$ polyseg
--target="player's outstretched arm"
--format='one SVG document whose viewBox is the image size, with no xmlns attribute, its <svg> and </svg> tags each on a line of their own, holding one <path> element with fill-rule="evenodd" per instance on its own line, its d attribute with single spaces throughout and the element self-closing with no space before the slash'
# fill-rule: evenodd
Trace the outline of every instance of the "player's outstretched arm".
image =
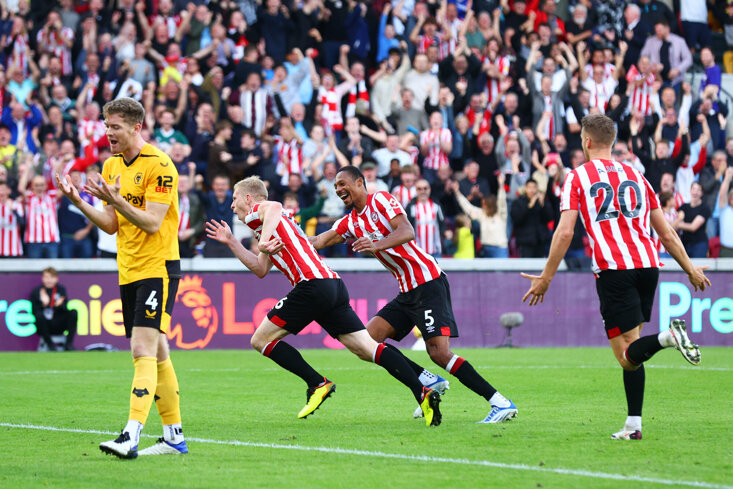
<svg viewBox="0 0 733 489">
<path fill-rule="evenodd" d="M 117 216 L 113 207 L 109 206 L 105 206 L 104 210 L 98 210 L 81 198 L 77 189 L 68 181 L 68 176 L 62 179 L 58 173 L 56 175 L 57 186 L 61 191 L 76 207 L 80 209 L 85 216 L 95 225 L 105 232 L 111 235 L 117 232 L 118 228 L 118 223 Z"/>
<path fill-rule="evenodd" d="M 153 202 L 146 202 L 145 209 L 138 209 L 125 200 L 120 193 L 120 176 L 118 175 L 114 185 L 109 185 L 101 174 L 97 173 L 97 180 L 89 179 L 85 187 L 86 192 L 104 201 L 127 219 L 131 223 L 148 234 L 154 234 L 159 230 L 163 220 L 169 208 L 168 204 Z"/>
<path fill-rule="evenodd" d="M 390 224 L 393 230 L 388 236 L 378 241 L 374 242 L 368 237 L 361 237 L 354 242 L 353 247 L 355 252 L 374 252 L 387 250 L 408 242 L 415 239 L 415 234 L 413 226 L 410 223 L 405 214 L 399 214 L 390 220 Z"/>
<path fill-rule="evenodd" d="M 211 221 L 205 223 L 205 227 L 208 238 L 215 240 L 227 245 L 241 262 L 259 278 L 263 278 L 271 270 L 272 264 L 267 253 L 261 253 L 257 255 L 248 250 L 234 237 L 228 224 L 224 221 L 218 222 L 212 219 Z M 279 248 L 272 243 L 270 243 L 272 251 L 277 252 L 282 248 L 281 242 Z"/>
<path fill-rule="evenodd" d="M 575 225 L 578 215 L 578 210 L 567 210 L 563 211 L 557 228 L 554 233 L 547 262 L 541 275 L 537 276 L 524 273 L 521 273 L 521 276 L 530 280 L 531 284 L 530 288 L 523 297 L 522 301 L 525 302 L 529 297 L 530 301 L 528 305 L 532 306 L 542 302 L 545 294 L 549 288 L 550 283 L 566 253 L 573 238 Z"/>
<path fill-rule="evenodd" d="M 696 290 L 704 290 L 712 284 L 705 275 L 703 271 L 709 267 L 705 266 L 697 267 L 693 265 L 677 233 L 665 218 L 661 209 L 657 208 L 651 211 L 651 225 L 659 236 L 660 240 L 667 251 L 683 269 L 687 274 L 690 281 Z"/>
<path fill-rule="evenodd" d="M 332 246 L 344 242 L 343 237 L 333 230 L 328 230 L 318 235 L 310 237 L 308 238 L 312 246 L 317 250 Z"/>
</svg>

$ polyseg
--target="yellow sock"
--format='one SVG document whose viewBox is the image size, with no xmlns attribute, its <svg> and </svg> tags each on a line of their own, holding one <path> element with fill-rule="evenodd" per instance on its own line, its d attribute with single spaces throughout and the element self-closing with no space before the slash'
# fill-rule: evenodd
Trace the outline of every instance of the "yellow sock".
<svg viewBox="0 0 733 489">
<path fill-rule="evenodd" d="M 156 406 L 161 417 L 163 425 L 170 425 L 181 424 L 181 418 L 179 400 L 179 386 L 174 368 L 169 356 L 169 358 L 164 361 L 157 364 Z"/>
<path fill-rule="evenodd" d="M 135 369 L 134 377 L 130 397 L 130 410 L 129 419 L 145 424 L 153 399 L 156 389 L 157 378 L 156 357 L 138 357 L 133 360 Z"/>
</svg>

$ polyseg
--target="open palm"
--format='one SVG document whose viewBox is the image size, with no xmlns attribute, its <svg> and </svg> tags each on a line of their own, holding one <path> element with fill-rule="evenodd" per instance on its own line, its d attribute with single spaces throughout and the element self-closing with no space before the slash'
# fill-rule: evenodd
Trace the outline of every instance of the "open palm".
<svg viewBox="0 0 733 489">
<path fill-rule="evenodd" d="M 225 244 L 231 240 L 233 236 L 230 228 L 226 222 L 222 221 L 218 222 L 213 219 L 205 224 L 206 229 L 207 237 Z"/>
</svg>

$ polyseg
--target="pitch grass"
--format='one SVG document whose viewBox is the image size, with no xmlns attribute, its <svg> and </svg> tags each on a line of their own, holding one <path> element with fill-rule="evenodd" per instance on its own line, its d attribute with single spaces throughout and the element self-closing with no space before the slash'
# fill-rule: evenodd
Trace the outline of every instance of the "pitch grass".
<svg viewBox="0 0 733 489">
<path fill-rule="evenodd" d="M 172 353 L 181 385 L 186 437 L 290 446 L 335 448 L 380 452 L 383 456 L 189 441 L 189 456 L 144 457 L 124 462 L 99 452 L 98 444 L 116 435 L 9 427 L 11 423 L 83 430 L 118 431 L 126 420 L 132 368 L 128 353 L 13 353 L 0 355 L 0 424 L 0 488 L 109 488 L 113 487 L 198 488 L 485 488 L 556 487 L 560 488 L 671 487 L 657 481 L 679 481 L 672 487 L 733 487 L 733 445 L 731 441 L 733 348 L 706 348 L 701 369 L 688 366 L 676 351 L 663 351 L 648 363 L 643 440 L 638 442 L 611 441 L 608 436 L 621 427 L 626 415 L 621 373 L 608 349 L 474 349 L 458 350 L 519 406 L 519 418 L 501 425 L 476 425 L 487 413 L 489 405 L 454 379 L 442 405 L 444 424 L 432 429 L 410 416 L 416 405 L 408 391 L 375 365 L 361 362 L 345 351 L 304 350 L 304 357 L 337 384 L 337 392 L 313 416 L 301 421 L 295 416 L 306 400 L 304 383 L 252 351 L 201 351 Z M 160 436 L 160 419 L 154 407 L 144 434 Z M 556 468 L 647 479 L 626 480 L 575 473 L 557 473 Z M 446 458 L 497 463 L 501 466 L 464 464 Z M 396 458 L 391 455 L 438 457 L 438 461 Z M 425 352 L 408 352 L 413 359 L 429 364 Z M 154 437 L 142 438 L 141 449 L 153 443 Z"/>
</svg>

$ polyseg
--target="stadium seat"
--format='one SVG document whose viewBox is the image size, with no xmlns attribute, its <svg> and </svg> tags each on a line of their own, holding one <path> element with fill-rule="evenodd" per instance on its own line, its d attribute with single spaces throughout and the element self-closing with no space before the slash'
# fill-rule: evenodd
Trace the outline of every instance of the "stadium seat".
<svg viewBox="0 0 733 489">
<path fill-rule="evenodd" d="M 720 237 L 714 237 L 709 239 L 709 258 L 718 258 L 719 256 L 721 246 Z"/>
</svg>

